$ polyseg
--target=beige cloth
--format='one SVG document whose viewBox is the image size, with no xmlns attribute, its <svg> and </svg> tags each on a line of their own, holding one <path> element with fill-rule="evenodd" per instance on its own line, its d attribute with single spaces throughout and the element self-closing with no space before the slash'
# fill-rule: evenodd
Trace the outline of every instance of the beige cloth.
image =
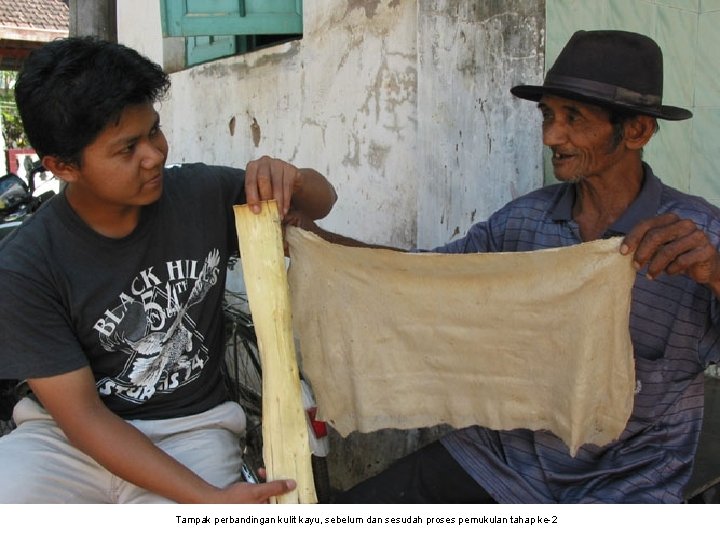
<svg viewBox="0 0 720 540">
<path fill-rule="evenodd" d="M 303 229 L 288 228 L 287 235 L 290 251 L 289 279 L 295 327 L 304 369 L 318 400 L 319 415 L 344 436 L 353 431 L 369 432 L 383 428 L 411 428 L 447 424 L 458 428 L 476 424 L 497 429 L 551 430 L 567 444 L 571 455 L 584 443 L 604 445 L 621 435 L 633 407 L 634 363 L 629 331 L 630 296 L 635 274 L 629 257 L 618 254 L 620 239 L 603 240 L 562 248 L 520 253 L 458 254 L 403 253 L 380 249 L 351 248 L 328 243 Z"/>
</svg>

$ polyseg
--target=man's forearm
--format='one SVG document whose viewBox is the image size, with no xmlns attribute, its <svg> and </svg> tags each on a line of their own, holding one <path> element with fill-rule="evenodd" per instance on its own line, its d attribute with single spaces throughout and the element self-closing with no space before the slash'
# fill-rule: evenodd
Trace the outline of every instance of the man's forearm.
<svg viewBox="0 0 720 540">
<path fill-rule="evenodd" d="M 74 446 L 88 455 L 112 473 L 143 488 L 178 502 L 211 502 L 214 494 L 219 491 L 160 449 L 144 434 L 108 409 L 97 395 L 94 379 L 88 367 L 76 371 L 52 377 L 28 380 L 30 387 Z"/>
<path fill-rule="evenodd" d="M 300 169 L 302 180 L 301 189 L 293 194 L 292 206 L 314 220 L 324 218 L 329 213 L 337 199 L 337 195 L 335 189 L 325 177 L 313 169 Z"/>
<path fill-rule="evenodd" d="M 406 251 L 398 248 L 388 246 L 371 244 L 365 243 L 356 239 L 331 232 L 321 228 L 313 221 L 303 216 L 295 216 L 287 223 L 306 230 L 315 234 L 327 242 L 348 247 L 355 247 L 381 249 L 386 249 L 403 252 Z"/>
<path fill-rule="evenodd" d="M 78 448 L 92 457 L 113 474 L 149 491 L 180 503 L 205 503 L 212 502 L 214 497 L 219 496 L 220 490 L 208 483 L 155 445 L 148 437 L 133 426 L 109 411 L 107 413 L 88 420 L 91 424 L 89 429 L 81 435 L 76 433 L 71 440 Z"/>
</svg>

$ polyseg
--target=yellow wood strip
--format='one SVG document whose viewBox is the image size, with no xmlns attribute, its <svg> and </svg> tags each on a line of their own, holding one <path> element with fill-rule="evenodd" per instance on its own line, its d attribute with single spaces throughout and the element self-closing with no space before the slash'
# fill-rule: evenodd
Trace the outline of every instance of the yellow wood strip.
<svg viewBox="0 0 720 540">
<path fill-rule="evenodd" d="M 244 279 L 246 284 L 248 299 L 256 331 L 262 366 L 262 410 L 263 454 L 268 480 L 293 479 L 297 480 L 297 489 L 272 501 L 278 503 L 317 503 L 313 479 L 307 422 L 302 400 L 292 324 L 290 297 L 284 256 L 281 223 L 275 201 L 264 201 L 261 213 L 256 215 L 245 204 L 234 207 Z"/>
</svg>

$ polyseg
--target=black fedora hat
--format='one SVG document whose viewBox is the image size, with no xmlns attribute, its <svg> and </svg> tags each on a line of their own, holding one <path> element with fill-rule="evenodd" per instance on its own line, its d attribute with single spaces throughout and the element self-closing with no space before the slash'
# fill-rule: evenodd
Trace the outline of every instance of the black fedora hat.
<svg viewBox="0 0 720 540">
<path fill-rule="evenodd" d="M 543 86 L 522 85 L 513 87 L 510 92 L 517 97 L 538 102 L 544 94 L 550 94 L 620 110 L 668 120 L 684 120 L 692 117 L 692 113 L 684 108 L 662 105 L 663 75 L 663 61 L 661 48 L 649 37 L 636 33 L 614 30 L 580 31 L 574 33 L 546 75 Z"/>
</svg>

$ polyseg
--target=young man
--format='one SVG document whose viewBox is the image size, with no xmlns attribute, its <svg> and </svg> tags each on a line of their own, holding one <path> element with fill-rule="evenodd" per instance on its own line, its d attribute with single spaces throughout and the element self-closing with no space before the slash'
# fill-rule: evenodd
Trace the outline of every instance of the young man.
<svg viewBox="0 0 720 540">
<path fill-rule="evenodd" d="M 494 431 L 477 426 L 459 430 L 399 461 L 386 471 L 339 496 L 338 502 L 432 503 L 477 502 L 530 503 L 621 502 L 680 502 L 691 471 L 703 417 L 703 372 L 710 363 L 717 363 L 720 357 L 720 211 L 700 198 L 688 196 L 662 184 L 642 158 L 642 151 L 657 129 L 657 119 L 680 120 L 692 117 L 688 110 L 662 105 L 663 66 L 661 49 L 648 37 L 621 31 L 595 31 L 575 33 L 547 74 L 543 86 L 515 86 L 513 95 L 538 102 L 543 119 L 543 141 L 552 151 L 552 163 L 558 183 L 514 200 L 482 223 L 475 224 L 465 237 L 435 250 L 442 253 L 511 252 L 565 246 L 612 236 L 626 236 L 620 251 L 632 257 L 639 272 L 634 286 L 630 320 L 637 379 L 633 413 L 620 439 L 604 447 L 584 445 L 573 458 L 564 443 L 550 432 L 524 430 Z M 358 243 L 301 223 L 333 242 L 354 245 Z"/>
<path fill-rule="evenodd" d="M 154 104 L 169 89 L 169 79 L 158 66 L 126 47 L 89 38 L 71 38 L 46 44 L 27 59 L 16 85 L 16 100 L 29 138 L 46 168 L 68 183 L 66 189 L 43 206 L 37 214 L 0 245 L 0 335 L 5 345 L 0 353 L 0 378 L 26 380 L 32 393 L 14 407 L 16 430 L 0 439 L 0 502 L 262 502 L 294 488 L 292 478 L 257 485 L 240 482 L 241 451 L 239 441 L 246 422 L 242 408 L 229 400 L 220 368 L 224 358 L 222 301 L 228 256 L 237 248 L 231 205 L 275 197 L 283 216 L 293 207 L 321 219 L 336 200 L 332 186 L 317 172 L 265 157 L 249 163 L 246 170 L 197 164 L 165 169 L 168 148 Z"/>
</svg>

